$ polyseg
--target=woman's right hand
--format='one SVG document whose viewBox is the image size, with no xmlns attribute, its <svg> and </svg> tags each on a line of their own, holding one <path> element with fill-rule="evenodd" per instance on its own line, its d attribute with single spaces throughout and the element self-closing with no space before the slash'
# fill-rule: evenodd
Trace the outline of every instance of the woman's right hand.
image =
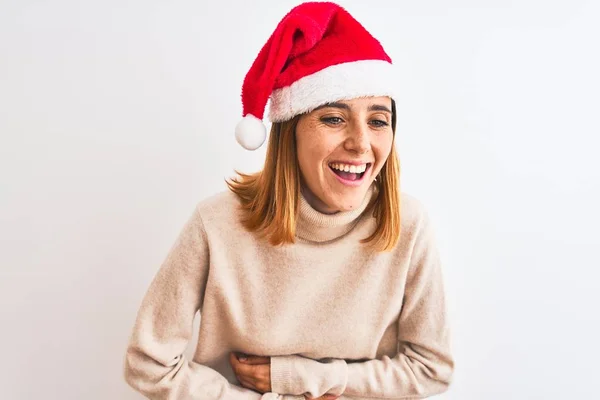
<svg viewBox="0 0 600 400">
<path fill-rule="evenodd" d="M 337 396 L 329 394 L 326 394 L 322 396 L 317 398 L 312 398 L 305 395 L 305 399 L 308 400 L 334 400 L 338 399 L 339 396 Z"/>
</svg>

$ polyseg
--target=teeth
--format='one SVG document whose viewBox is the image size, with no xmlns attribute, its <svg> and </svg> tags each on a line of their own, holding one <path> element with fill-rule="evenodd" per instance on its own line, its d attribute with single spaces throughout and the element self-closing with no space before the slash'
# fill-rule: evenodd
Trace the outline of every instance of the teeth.
<svg viewBox="0 0 600 400">
<path fill-rule="evenodd" d="M 341 171 L 353 173 L 363 173 L 366 169 L 367 165 L 366 164 L 358 165 L 353 165 L 337 163 L 334 163 L 329 165 L 334 169 Z"/>
</svg>

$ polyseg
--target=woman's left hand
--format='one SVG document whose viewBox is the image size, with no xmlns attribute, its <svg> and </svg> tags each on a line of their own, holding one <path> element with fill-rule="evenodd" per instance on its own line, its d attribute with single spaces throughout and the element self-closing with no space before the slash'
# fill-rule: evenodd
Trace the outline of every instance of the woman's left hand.
<svg viewBox="0 0 600 400">
<path fill-rule="evenodd" d="M 270 357 L 266 357 L 240 354 L 238 357 L 233 351 L 230 355 L 230 363 L 237 378 L 243 387 L 262 393 L 271 392 L 270 367 Z"/>
</svg>

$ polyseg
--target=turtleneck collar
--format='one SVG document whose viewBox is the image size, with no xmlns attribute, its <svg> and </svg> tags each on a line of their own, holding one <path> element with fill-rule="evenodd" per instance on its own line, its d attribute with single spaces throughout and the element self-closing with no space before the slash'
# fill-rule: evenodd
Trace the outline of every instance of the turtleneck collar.
<svg viewBox="0 0 600 400">
<path fill-rule="evenodd" d="M 360 217 L 367 207 L 375 192 L 375 185 L 372 185 L 367 192 L 363 201 L 357 209 L 348 211 L 343 211 L 333 214 L 324 214 L 312 208 L 303 195 L 300 193 L 299 206 L 299 216 L 296 228 L 296 236 L 302 239 L 315 242 L 324 242 L 333 240 L 342 236 L 349 232 L 358 222 Z"/>
</svg>

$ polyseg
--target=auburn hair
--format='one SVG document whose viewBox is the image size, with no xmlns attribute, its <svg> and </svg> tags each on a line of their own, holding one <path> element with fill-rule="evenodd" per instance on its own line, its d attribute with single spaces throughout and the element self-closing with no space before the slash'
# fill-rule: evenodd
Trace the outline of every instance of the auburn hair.
<svg viewBox="0 0 600 400">
<path fill-rule="evenodd" d="M 272 124 L 269 137 L 264 166 L 261 171 L 251 174 L 242 173 L 236 170 L 236 176 L 226 181 L 229 189 L 239 197 L 244 214 L 241 222 L 249 230 L 267 238 L 272 245 L 280 245 L 295 242 L 296 221 L 298 217 L 301 179 L 296 148 L 296 127 L 301 116 L 300 114 L 287 121 Z M 390 153 L 375 182 L 378 190 L 376 195 L 365 212 L 372 210 L 378 226 L 371 236 L 362 239 L 361 243 L 370 244 L 376 251 L 389 251 L 394 247 L 400 236 L 400 163 L 393 140 Z M 392 129 L 395 136 L 396 126 L 396 105 L 392 99 Z"/>
</svg>

